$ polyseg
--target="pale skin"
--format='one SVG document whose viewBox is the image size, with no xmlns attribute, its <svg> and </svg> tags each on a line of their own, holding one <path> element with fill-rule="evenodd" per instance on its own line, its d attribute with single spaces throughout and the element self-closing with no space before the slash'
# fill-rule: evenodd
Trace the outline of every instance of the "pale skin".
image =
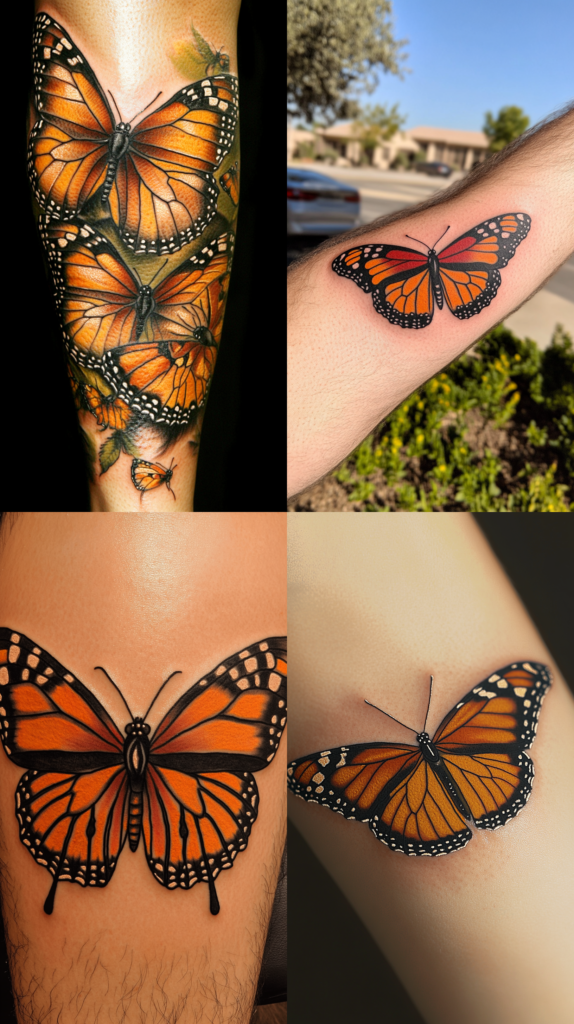
<svg viewBox="0 0 574 1024">
<path fill-rule="evenodd" d="M 531 798 L 518 816 L 496 831 L 473 831 L 472 841 L 462 850 L 437 858 L 406 857 L 377 841 L 367 826 L 289 795 L 291 818 L 359 914 L 429 1024 L 538 1024 L 545 1020 L 567 1024 L 574 1009 L 572 980 L 574 885 L 572 866 L 574 814 L 570 788 L 574 767 L 574 701 L 549 653 L 470 514 L 447 514 L 429 521 L 410 517 L 342 517 L 321 513 L 290 522 L 290 630 L 292 733 L 289 760 L 318 750 L 370 740 L 416 743 L 414 735 L 364 703 L 365 698 L 417 730 L 423 727 L 431 672 L 435 678 L 427 729 L 431 736 L 454 703 L 496 668 L 529 658 L 549 665 L 554 682 L 542 706 L 537 735 L 530 752 L 536 771 Z"/>
<path fill-rule="evenodd" d="M 95 665 L 102 665 L 120 688 L 134 714 L 143 714 L 169 673 L 180 669 L 149 715 L 152 728 L 184 691 L 226 656 L 264 637 L 285 635 L 285 514 L 222 513 L 145 517 L 23 513 L 10 530 L 3 526 L 0 555 L 3 584 L 0 600 L 0 621 L 17 628 L 48 650 L 91 689 L 123 731 L 127 711 L 118 693 Z M 0 752 L 0 822 L 3 906 L 13 983 L 21 1021 L 42 1020 L 64 1024 L 87 1024 L 96 1020 L 148 1021 L 177 1019 L 182 1024 L 249 1022 L 284 840 L 285 824 L 285 745 L 283 740 L 274 760 L 256 779 L 260 797 L 259 813 L 245 851 L 216 880 L 221 909 L 217 918 L 210 915 L 208 886 L 200 883 L 190 890 L 169 891 L 155 881 L 146 863 L 142 843 L 133 854 L 126 843 L 108 887 L 95 890 L 68 883 L 59 884 L 52 917 L 41 910 L 52 876 L 35 863 L 19 839 L 14 809 L 14 792 L 22 771 Z"/>
<path fill-rule="evenodd" d="M 119 120 L 118 108 L 124 120 L 138 122 L 138 115 L 146 106 L 148 114 L 166 101 L 190 81 L 176 61 L 182 47 L 193 41 L 191 22 L 215 52 L 220 49 L 229 57 L 228 74 L 237 75 L 237 50 L 236 39 L 240 0 L 219 0 L 216 4 L 195 0 L 166 0 L 138 2 L 134 0 L 105 0 L 104 4 L 91 0 L 81 4 L 74 0 L 51 0 L 36 4 L 37 12 L 43 11 L 62 25 L 87 59 Z M 193 428 L 163 451 L 154 432 L 144 425 L 137 435 L 137 456 L 148 462 L 160 465 L 164 471 L 173 468 L 173 477 L 169 481 L 173 494 L 164 483 L 143 494 L 133 486 L 130 472 L 131 456 L 124 452 L 108 470 L 100 474 L 97 460 L 95 479 L 90 485 L 91 511 L 179 512 L 192 511 L 197 465 L 198 445 L 205 408 L 204 404 Z M 94 416 L 80 410 L 80 423 L 98 449 L 110 432 L 102 437 Z M 144 282 L 156 269 L 159 260 L 140 259 L 137 268 L 144 269 Z M 177 259 L 158 276 L 158 281 L 177 265 Z M 35 124 L 36 113 L 31 111 L 30 124 Z M 209 75 L 217 73 L 211 67 Z"/>
<path fill-rule="evenodd" d="M 335 467 L 383 419 L 413 391 L 468 348 L 479 337 L 525 302 L 574 250 L 574 221 L 571 204 L 574 158 L 574 114 L 571 110 L 462 192 L 450 197 L 448 191 L 440 204 L 426 210 L 411 211 L 390 224 L 370 225 L 352 235 L 352 242 L 343 235 L 291 270 L 289 290 L 289 441 L 288 494 L 295 495 Z M 532 218 L 531 230 L 501 273 L 502 284 L 491 304 L 467 320 L 457 319 L 446 306 L 435 310 L 431 325 L 415 330 L 393 325 L 375 310 L 370 297 L 352 281 L 339 277 L 330 269 L 333 258 L 356 244 L 391 243 L 424 252 L 424 247 L 405 237 L 408 233 L 431 247 L 450 225 L 437 251 L 489 217 L 522 210 Z"/>
</svg>

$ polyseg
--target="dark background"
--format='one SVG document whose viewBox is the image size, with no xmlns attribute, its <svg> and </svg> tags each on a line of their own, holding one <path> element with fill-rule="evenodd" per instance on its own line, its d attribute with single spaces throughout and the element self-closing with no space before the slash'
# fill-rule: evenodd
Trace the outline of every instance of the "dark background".
<svg viewBox="0 0 574 1024">
<path fill-rule="evenodd" d="M 283 234 L 283 206 L 279 229 L 277 166 L 284 166 L 284 121 L 278 119 L 277 98 L 284 95 L 283 38 L 272 26 L 264 0 L 243 0 L 238 27 L 241 161 L 241 194 L 235 255 L 221 345 L 203 427 L 195 500 L 196 511 L 249 511 L 285 508 L 285 348 L 283 266 L 280 285 L 274 252 L 279 231 Z M 31 82 L 30 42 L 34 12 L 31 0 L 16 5 L 10 16 L 10 77 L 5 102 L 3 209 L 2 335 L 0 341 L 0 451 L 3 509 L 89 511 L 89 501 L 84 462 L 75 409 L 65 370 L 63 347 L 32 212 L 26 174 L 26 111 Z"/>
<path fill-rule="evenodd" d="M 425 1024 L 398 979 L 351 906 L 295 828 L 290 823 L 288 840 L 290 865 L 288 930 L 289 940 L 289 1024 L 317 1024 L 320 1020 L 332 1024 L 355 1024 L 358 1020 L 374 1024 Z M 553 516 L 543 513 L 483 514 L 475 516 L 510 578 L 570 687 L 574 690 L 574 648 L 572 641 L 574 614 L 574 522 L 567 515 Z M 338 936 L 339 957 L 333 957 L 332 936 Z"/>
</svg>

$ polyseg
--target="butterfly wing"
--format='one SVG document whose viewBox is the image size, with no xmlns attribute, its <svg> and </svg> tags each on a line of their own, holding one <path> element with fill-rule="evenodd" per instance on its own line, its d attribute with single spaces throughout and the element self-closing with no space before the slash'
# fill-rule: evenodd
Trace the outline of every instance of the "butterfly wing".
<svg viewBox="0 0 574 1024">
<path fill-rule="evenodd" d="M 534 771 L 533 763 L 525 751 L 530 748 L 535 736 L 542 699 L 551 684 L 550 672 L 543 664 L 520 661 L 494 673 L 468 693 L 445 718 L 436 732 L 433 743 L 464 798 L 478 828 L 493 829 L 500 827 L 521 810 L 530 796 Z"/>
<path fill-rule="evenodd" d="M 154 309 L 142 337 L 151 340 L 182 340 L 190 335 L 197 326 L 206 326 L 213 332 L 218 328 L 220 334 L 222 313 L 221 305 L 225 296 L 224 284 L 231 267 L 235 237 L 231 234 L 225 233 L 205 245 L 200 252 L 190 257 L 154 288 Z"/>
<path fill-rule="evenodd" d="M 126 835 L 126 775 L 123 763 L 123 736 L 96 697 L 72 674 L 53 657 L 26 637 L 7 628 L 0 628 L 0 733 L 6 754 L 16 764 L 27 769 L 16 790 L 16 809 L 21 839 L 37 862 L 48 869 L 59 880 L 71 880 L 83 885 L 104 886 L 109 881 Z"/>
<path fill-rule="evenodd" d="M 36 199 L 51 219 L 64 220 L 74 216 L 95 193 L 104 181 L 108 159 L 108 140 L 115 127 L 111 110 L 94 74 L 86 60 L 62 27 L 43 12 L 36 17 L 33 40 L 33 60 L 35 91 L 35 103 L 39 118 L 30 135 L 28 158 L 29 173 Z"/>
<path fill-rule="evenodd" d="M 144 839 L 149 866 L 157 880 L 168 887 L 190 888 L 199 881 L 212 882 L 220 871 L 231 867 L 238 852 L 245 848 L 258 810 L 258 791 L 252 773 L 263 769 L 274 759 L 286 720 L 286 639 L 278 637 L 257 643 L 232 656 L 189 689 L 174 705 L 157 728 L 152 739 L 149 760 L 146 806 L 143 823 Z"/>
<path fill-rule="evenodd" d="M 231 199 L 234 205 L 238 205 L 239 195 L 239 184 L 238 161 L 234 161 L 236 162 L 221 176 L 220 181 L 221 186 Z"/>
<path fill-rule="evenodd" d="M 296 794 L 311 802 L 316 802 L 329 807 L 349 819 L 367 822 L 377 838 L 391 849 L 413 855 L 439 855 L 464 846 L 471 837 L 471 832 L 441 783 L 428 768 L 418 748 L 403 744 L 377 743 L 355 745 L 328 750 L 301 758 L 288 766 L 288 787 Z"/>
<path fill-rule="evenodd" d="M 391 323 L 406 328 L 423 328 L 430 324 L 434 310 L 434 300 L 430 276 L 428 256 L 406 247 L 375 243 L 364 246 L 357 246 L 335 258 L 331 266 L 337 274 L 351 279 L 366 292 L 371 293 L 374 308 Z"/>
<path fill-rule="evenodd" d="M 460 319 L 465 319 L 478 313 L 489 304 L 496 295 L 501 282 L 500 268 L 505 267 L 530 229 L 531 219 L 526 213 L 511 213 L 491 218 L 465 233 L 439 253 L 438 257 L 440 280 L 447 303 L 452 313 Z"/>
<path fill-rule="evenodd" d="M 218 75 L 185 87 L 161 107 L 142 120 L 131 132 L 129 150 L 120 161 L 109 198 L 110 212 L 126 245 L 138 253 L 173 253 L 202 233 L 216 212 L 218 189 L 212 172 L 218 167 L 233 145 L 238 112 L 236 78 L 229 75 Z"/>
<path fill-rule="evenodd" d="M 108 350 L 135 340 L 138 322 L 137 304 L 138 288 L 131 272 L 113 246 L 101 235 L 85 222 L 47 225 L 41 218 L 40 228 L 54 280 L 57 301 L 67 346 L 74 360 L 84 366 L 99 368 L 101 358 Z"/>
<path fill-rule="evenodd" d="M 86 384 L 83 389 L 86 401 L 90 411 L 96 419 L 98 426 L 104 428 L 111 428 L 115 430 L 124 430 L 128 423 L 131 415 L 130 408 L 123 399 L 103 396 L 96 387 Z"/>
<path fill-rule="evenodd" d="M 133 459 L 131 472 L 134 485 L 137 489 L 144 492 L 149 490 L 153 490 L 171 478 L 171 471 L 158 463 L 151 463 L 142 459 Z"/>
</svg>

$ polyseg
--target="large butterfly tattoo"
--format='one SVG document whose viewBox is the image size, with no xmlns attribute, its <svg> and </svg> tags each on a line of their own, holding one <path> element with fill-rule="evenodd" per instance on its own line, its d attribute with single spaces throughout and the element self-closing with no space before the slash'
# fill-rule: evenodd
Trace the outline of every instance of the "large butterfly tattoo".
<svg viewBox="0 0 574 1024">
<path fill-rule="evenodd" d="M 219 191 L 214 174 L 233 145 L 238 114 L 236 77 L 223 73 L 186 86 L 136 125 L 115 119 L 105 94 L 89 64 L 65 30 L 44 12 L 36 17 L 33 44 L 35 103 L 39 118 L 31 132 L 28 157 L 29 172 L 36 199 L 51 220 L 73 219 L 100 190 L 100 200 L 106 205 L 124 243 L 135 252 L 156 254 L 175 252 L 199 235 L 215 215 Z"/>
<path fill-rule="evenodd" d="M 349 278 L 366 292 L 371 293 L 374 308 L 390 322 L 404 328 L 424 328 L 432 322 L 435 304 L 442 310 L 444 299 L 453 314 L 460 319 L 466 319 L 478 313 L 494 299 L 501 284 L 500 268 L 505 267 L 530 229 L 531 219 L 526 213 L 510 213 L 491 218 L 471 229 L 437 253 L 435 247 L 440 239 L 425 254 L 410 248 L 389 244 L 372 244 L 354 247 L 336 257 L 331 266 L 338 275 Z"/>
<path fill-rule="evenodd" d="M 535 736 L 542 700 L 552 681 L 545 665 L 520 661 L 495 672 L 465 695 L 445 717 L 431 740 L 425 729 L 416 735 L 417 746 L 383 742 L 363 743 L 329 749 L 297 759 L 288 768 L 288 787 L 297 795 L 310 802 L 319 803 L 349 819 L 368 823 L 376 838 L 395 851 L 414 856 L 440 856 L 465 847 L 472 837 L 468 821 L 480 829 L 495 829 L 504 825 L 523 808 L 531 793 L 534 765 L 525 751 L 530 748 Z"/>
<path fill-rule="evenodd" d="M 85 886 L 104 887 L 109 883 L 125 841 L 134 852 L 142 837 L 149 866 L 158 883 L 170 889 L 189 889 L 200 881 L 209 885 L 211 914 L 220 912 L 214 880 L 222 870 L 231 868 L 238 853 L 245 849 L 258 812 L 259 793 L 252 773 L 265 769 L 276 753 L 286 720 L 286 638 L 267 638 L 231 656 L 186 691 L 168 711 L 152 735 L 144 717 L 130 716 L 123 733 L 91 691 L 47 652 L 22 635 L 4 627 L 0 631 L 0 735 L 8 758 L 26 771 L 16 788 L 16 812 L 22 841 L 36 861 L 52 874 L 53 882 L 43 909 L 51 915 L 57 883 L 67 880 Z"/>
</svg>

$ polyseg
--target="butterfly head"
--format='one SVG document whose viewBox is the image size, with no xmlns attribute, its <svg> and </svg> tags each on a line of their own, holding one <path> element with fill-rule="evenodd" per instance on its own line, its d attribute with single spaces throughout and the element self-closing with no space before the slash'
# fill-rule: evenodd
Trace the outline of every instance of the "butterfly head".
<svg viewBox="0 0 574 1024">
<path fill-rule="evenodd" d="M 128 736 L 147 736 L 150 732 L 150 726 L 140 717 L 135 717 L 134 720 L 126 725 L 126 732 Z"/>
<path fill-rule="evenodd" d="M 426 731 L 422 731 L 424 732 L 418 733 L 416 738 L 418 743 L 429 743 L 430 741 L 430 736 Z"/>
<path fill-rule="evenodd" d="M 206 346 L 213 347 L 215 346 L 215 342 L 212 332 L 205 326 L 199 326 L 193 329 L 193 338 L 197 341 Z"/>
</svg>

